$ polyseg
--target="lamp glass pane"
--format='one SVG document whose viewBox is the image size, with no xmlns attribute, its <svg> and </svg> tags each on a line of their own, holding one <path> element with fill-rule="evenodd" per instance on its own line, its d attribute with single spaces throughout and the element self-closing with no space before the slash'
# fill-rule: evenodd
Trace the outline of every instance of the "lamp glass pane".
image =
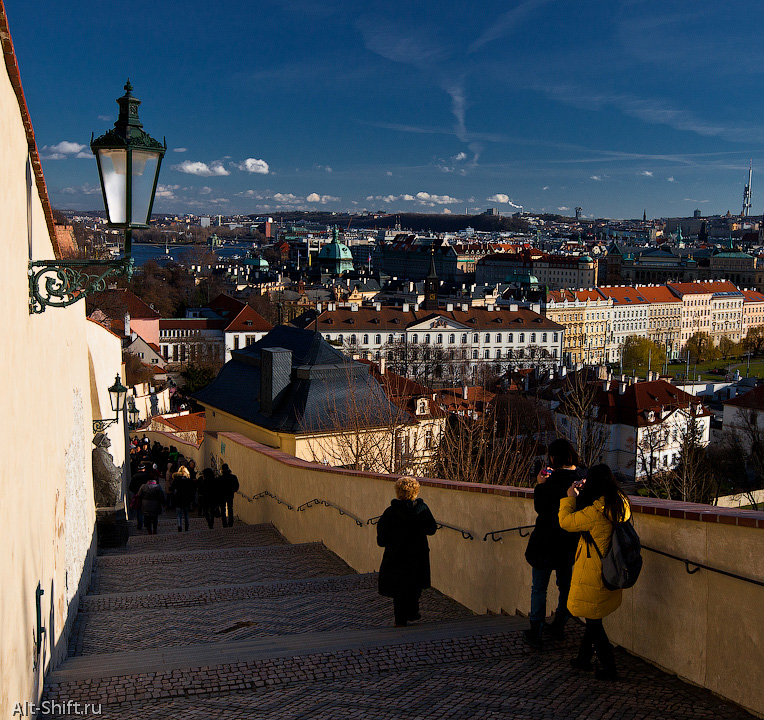
<svg viewBox="0 0 764 720">
<path fill-rule="evenodd" d="M 103 186 L 106 199 L 108 219 L 110 223 L 121 224 L 126 222 L 126 150 L 114 149 L 99 149 L 98 151 L 103 181 Z"/>
<path fill-rule="evenodd" d="M 148 217 L 155 177 L 157 169 L 158 153 L 149 151 L 134 150 L 132 154 L 132 221 L 141 224 L 148 224 Z"/>
</svg>

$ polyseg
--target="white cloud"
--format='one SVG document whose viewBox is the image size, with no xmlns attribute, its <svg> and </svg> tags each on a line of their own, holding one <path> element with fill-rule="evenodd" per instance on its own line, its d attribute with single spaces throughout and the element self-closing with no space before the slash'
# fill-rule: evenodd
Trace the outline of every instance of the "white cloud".
<svg viewBox="0 0 764 720">
<path fill-rule="evenodd" d="M 314 192 L 307 196 L 306 201 L 312 203 L 318 203 L 325 204 L 328 202 L 338 202 L 340 198 L 327 195 L 320 195 Z"/>
<path fill-rule="evenodd" d="M 172 200 L 176 199 L 175 191 L 180 189 L 181 185 L 168 185 L 158 184 L 156 191 L 156 198 Z"/>
<path fill-rule="evenodd" d="M 72 157 L 84 159 L 88 159 L 94 157 L 91 153 L 86 150 L 87 146 L 79 143 L 68 141 L 62 141 L 54 145 L 41 147 L 41 159 L 48 160 L 60 160 Z"/>
<path fill-rule="evenodd" d="M 312 167 L 317 170 L 322 170 L 328 173 L 334 172 L 333 171 L 332 166 L 316 164 Z"/>
<path fill-rule="evenodd" d="M 226 176 L 231 175 L 229 171 L 225 169 L 220 161 L 215 161 L 209 164 L 198 161 L 186 160 L 179 164 L 171 166 L 171 169 L 188 174 L 204 177 L 221 176 Z"/>
<path fill-rule="evenodd" d="M 393 175 L 392 171 L 387 171 L 387 173 L 386 173 L 388 177 L 392 177 Z"/>
<path fill-rule="evenodd" d="M 404 194 L 400 196 L 400 200 L 401 199 L 405 201 L 413 201 L 415 200 L 414 196 L 413 196 L 409 194 Z"/>
<path fill-rule="evenodd" d="M 173 152 L 180 153 L 184 153 L 188 151 L 188 149 L 184 147 L 173 148 Z"/>
<path fill-rule="evenodd" d="M 418 192 L 416 195 L 416 199 L 421 203 L 430 206 L 451 204 L 460 202 L 462 201 L 447 195 L 437 195 L 426 192 Z"/>
<path fill-rule="evenodd" d="M 601 181 L 602 179 L 602 177 L 598 175 L 594 175 L 590 176 L 590 179 L 597 181 Z"/>
<path fill-rule="evenodd" d="M 303 202 L 303 199 L 291 193 L 276 193 L 271 197 L 275 200 L 280 203 L 287 204 L 298 204 Z"/>
<path fill-rule="evenodd" d="M 467 159 L 467 155 L 463 152 L 460 152 L 451 158 L 452 161 L 457 162 L 463 161 Z"/>
<path fill-rule="evenodd" d="M 509 203 L 509 195 L 498 193 L 493 195 L 485 199 L 490 202 L 494 202 L 506 204 Z"/>
<path fill-rule="evenodd" d="M 649 177 L 653 177 L 653 172 L 651 171 L 642 171 L 641 174 L 643 176 Z"/>
<path fill-rule="evenodd" d="M 262 159 L 248 158 L 241 163 L 233 164 L 240 170 L 255 174 L 262 174 L 264 175 L 269 174 L 270 169 L 268 163 Z"/>
<path fill-rule="evenodd" d="M 107 122 L 113 119 L 106 115 L 98 115 L 98 118 L 99 120 Z"/>
<path fill-rule="evenodd" d="M 676 182 L 677 182 L 673 176 L 670 177 L 666 180 L 669 182 L 675 183 Z"/>
<path fill-rule="evenodd" d="M 102 193 L 100 186 L 94 186 L 87 183 L 79 187 L 66 187 L 61 190 L 61 193 L 69 195 L 85 194 L 86 195 L 97 195 Z"/>
<path fill-rule="evenodd" d="M 570 208 L 566 206 L 561 206 L 557 208 L 559 212 L 560 211 L 566 211 L 570 210 Z"/>
<path fill-rule="evenodd" d="M 211 188 L 207 186 L 203 186 L 199 191 L 200 194 L 204 195 L 208 195 L 212 193 L 212 188 Z"/>
<path fill-rule="evenodd" d="M 444 208 L 443 213 L 446 214 L 452 214 L 452 211 L 450 209 L 446 208 Z"/>
<path fill-rule="evenodd" d="M 550 187 L 549 186 L 545 186 L 541 189 L 545 191 L 546 191 L 550 189 Z"/>
</svg>

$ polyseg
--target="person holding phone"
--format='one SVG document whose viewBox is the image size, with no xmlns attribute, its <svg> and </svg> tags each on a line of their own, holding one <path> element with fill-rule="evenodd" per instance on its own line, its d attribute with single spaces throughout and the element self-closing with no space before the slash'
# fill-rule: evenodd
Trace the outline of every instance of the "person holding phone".
<svg viewBox="0 0 764 720">
<path fill-rule="evenodd" d="M 560 438 L 549 444 L 548 451 L 548 464 L 541 467 L 537 475 L 534 493 L 534 507 L 537 513 L 537 517 L 534 529 L 530 536 L 525 556 L 532 569 L 530 628 L 523 632 L 523 640 L 536 649 L 542 648 L 542 634 L 545 628 L 554 640 L 564 640 L 564 628 L 569 616 L 567 602 L 578 535 L 564 531 L 560 526 L 558 516 L 561 499 L 565 497 L 571 484 L 580 480 L 578 469 L 579 459 L 575 448 L 566 439 Z M 552 624 L 545 626 L 547 591 L 552 572 L 554 572 L 559 594 L 558 606 Z"/>
</svg>

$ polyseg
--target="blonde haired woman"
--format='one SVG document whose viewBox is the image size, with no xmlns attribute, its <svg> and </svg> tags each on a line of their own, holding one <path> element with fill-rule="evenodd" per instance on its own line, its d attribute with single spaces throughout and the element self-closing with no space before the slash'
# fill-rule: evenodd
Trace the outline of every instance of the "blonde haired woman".
<svg viewBox="0 0 764 720">
<path fill-rule="evenodd" d="M 420 486 L 415 478 L 403 475 L 395 484 L 396 497 L 382 515 L 377 526 L 377 544 L 385 549 L 379 573 L 379 594 L 393 598 L 395 627 L 405 627 L 409 621 L 420 620 L 419 601 L 422 590 L 430 587 L 430 572 L 428 535 L 435 535 L 437 524 L 426 504 L 418 497 Z"/>
</svg>

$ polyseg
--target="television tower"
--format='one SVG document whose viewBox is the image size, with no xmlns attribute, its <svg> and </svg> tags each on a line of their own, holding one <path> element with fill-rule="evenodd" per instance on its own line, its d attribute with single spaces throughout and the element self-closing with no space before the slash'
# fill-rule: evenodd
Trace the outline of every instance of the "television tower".
<svg viewBox="0 0 764 720">
<path fill-rule="evenodd" d="M 748 217 L 750 213 L 751 208 L 752 186 L 752 159 L 749 163 L 749 175 L 748 182 L 744 189 L 742 210 L 741 217 Z"/>
</svg>

